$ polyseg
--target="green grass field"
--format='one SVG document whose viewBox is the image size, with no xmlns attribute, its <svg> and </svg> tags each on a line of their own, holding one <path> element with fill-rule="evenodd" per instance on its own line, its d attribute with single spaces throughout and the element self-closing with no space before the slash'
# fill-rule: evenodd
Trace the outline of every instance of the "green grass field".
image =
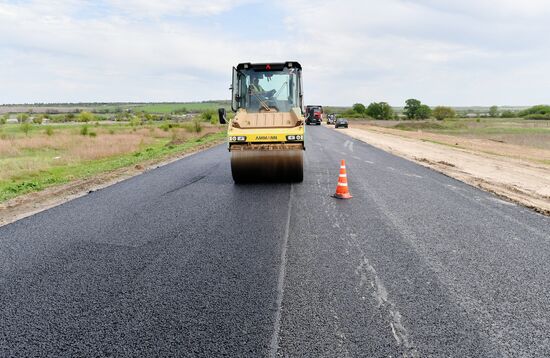
<svg viewBox="0 0 550 358">
<path fill-rule="evenodd" d="M 208 110 L 215 111 L 222 107 L 229 111 L 231 102 L 221 100 L 219 101 L 183 102 L 161 103 L 77 103 L 59 104 L 13 105 L 0 106 L 0 114 L 5 113 L 18 113 L 25 112 L 44 113 L 53 110 L 60 112 L 71 112 L 77 110 L 81 110 L 99 113 L 107 112 L 112 114 L 118 111 L 122 111 L 131 110 L 135 112 L 139 112 L 143 111 L 147 113 L 156 114 L 170 114 L 176 111 L 184 108 L 189 112 L 202 112 Z"/>
<path fill-rule="evenodd" d="M 4 170 L 0 171 L 0 202 L 6 201 L 19 195 L 80 179 L 86 179 L 102 173 L 144 162 L 160 160 L 191 149 L 200 145 L 220 140 L 225 137 L 225 128 L 203 124 L 201 130 L 197 133 L 192 123 L 165 123 L 132 126 L 127 124 L 102 125 L 31 125 L 27 133 L 22 130 L 22 126 L 17 124 L 0 126 L 0 167 Z"/>
<path fill-rule="evenodd" d="M 229 111 L 230 107 L 230 103 L 225 101 L 216 102 L 214 101 L 212 102 L 199 102 L 177 103 L 163 103 L 153 104 L 139 105 L 131 107 L 135 112 L 142 111 L 149 113 L 164 114 L 172 113 L 177 110 L 184 108 L 188 111 L 193 112 L 200 112 L 204 111 L 209 110 L 217 111 L 217 109 L 222 107 Z"/>
</svg>

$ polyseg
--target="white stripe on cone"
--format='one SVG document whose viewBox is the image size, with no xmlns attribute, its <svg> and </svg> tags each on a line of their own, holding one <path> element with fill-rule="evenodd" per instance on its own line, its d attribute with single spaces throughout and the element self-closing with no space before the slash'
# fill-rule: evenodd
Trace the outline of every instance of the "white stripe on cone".
<svg viewBox="0 0 550 358">
<path fill-rule="evenodd" d="M 347 174 L 340 174 L 339 177 L 344 178 L 348 177 L 347 176 Z"/>
<path fill-rule="evenodd" d="M 336 185 L 341 186 L 348 186 L 348 184 L 346 183 L 340 183 L 340 182 Z"/>
</svg>

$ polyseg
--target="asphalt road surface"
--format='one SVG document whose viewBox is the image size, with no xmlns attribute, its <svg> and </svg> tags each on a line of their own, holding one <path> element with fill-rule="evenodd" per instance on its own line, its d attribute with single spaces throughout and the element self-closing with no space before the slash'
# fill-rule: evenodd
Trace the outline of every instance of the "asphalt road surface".
<svg viewBox="0 0 550 358">
<path fill-rule="evenodd" d="M 229 153 L 221 145 L 0 228 L 0 357 L 152 356 L 321 357 L 550 357 L 550 219 L 324 127 L 309 127 L 303 184 L 234 185 L 230 176 Z M 333 198 L 341 159 L 346 159 L 352 200 L 342 201 Z"/>
</svg>

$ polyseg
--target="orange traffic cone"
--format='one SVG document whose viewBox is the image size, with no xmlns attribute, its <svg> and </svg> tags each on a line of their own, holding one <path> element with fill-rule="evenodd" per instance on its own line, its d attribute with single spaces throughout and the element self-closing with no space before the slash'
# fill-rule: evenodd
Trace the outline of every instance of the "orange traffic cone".
<svg viewBox="0 0 550 358">
<path fill-rule="evenodd" d="M 338 183 L 336 188 L 336 192 L 334 195 L 335 198 L 344 199 L 348 199 L 352 198 L 352 197 L 349 192 L 347 178 L 345 162 L 345 160 L 342 160 L 341 162 L 339 178 Z"/>
</svg>

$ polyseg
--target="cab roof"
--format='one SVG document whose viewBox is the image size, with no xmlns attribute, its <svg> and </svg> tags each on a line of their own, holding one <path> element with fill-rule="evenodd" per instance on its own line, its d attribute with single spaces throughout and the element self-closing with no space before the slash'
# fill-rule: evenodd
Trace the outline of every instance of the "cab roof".
<svg viewBox="0 0 550 358">
<path fill-rule="evenodd" d="M 251 69 L 257 71 L 280 71 L 286 68 L 293 68 L 302 69 L 301 65 L 297 62 L 293 61 L 286 61 L 288 62 L 270 63 L 241 63 L 237 65 L 237 70 L 244 70 Z"/>
</svg>

